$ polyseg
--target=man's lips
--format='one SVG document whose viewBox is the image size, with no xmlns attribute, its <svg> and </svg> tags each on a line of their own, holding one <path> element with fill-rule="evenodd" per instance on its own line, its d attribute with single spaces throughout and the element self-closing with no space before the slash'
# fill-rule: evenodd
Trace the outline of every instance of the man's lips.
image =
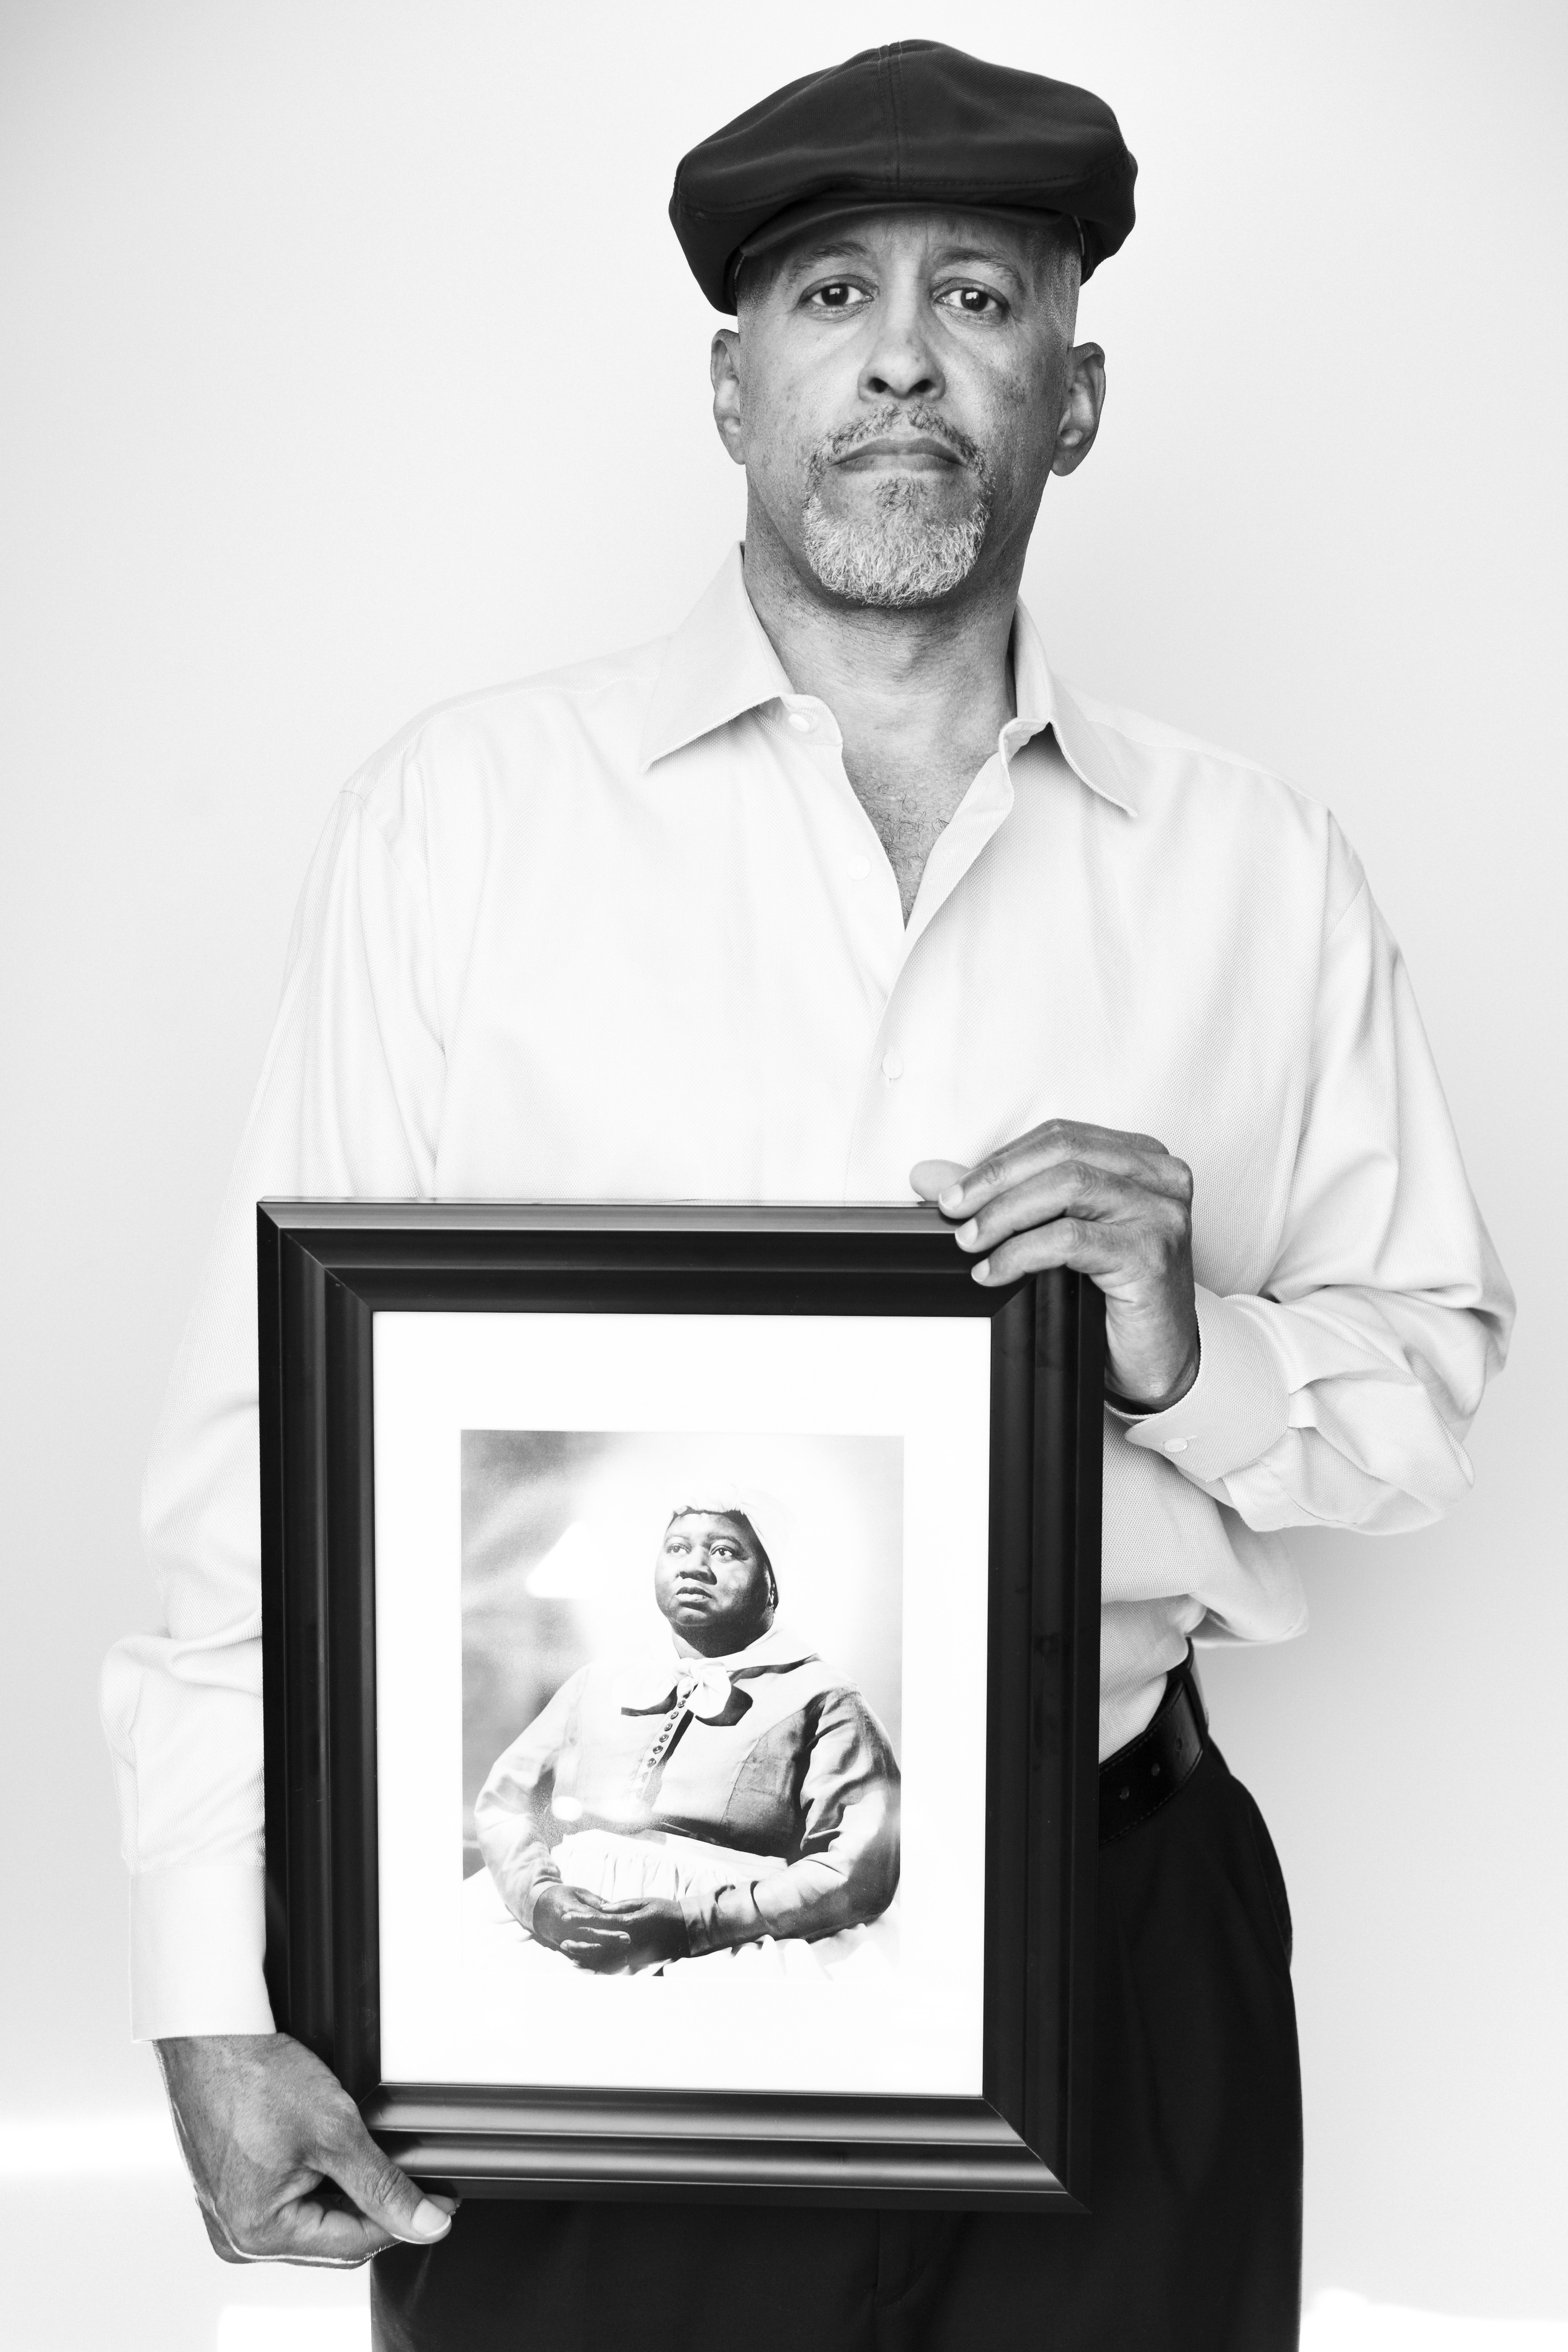
<svg viewBox="0 0 1568 2352">
<path fill-rule="evenodd" d="M 842 468 L 852 468 L 863 464 L 892 464 L 907 466 L 918 471 L 962 466 L 964 461 L 950 446 L 930 436 L 887 436 L 858 443 L 833 462 Z"/>
</svg>

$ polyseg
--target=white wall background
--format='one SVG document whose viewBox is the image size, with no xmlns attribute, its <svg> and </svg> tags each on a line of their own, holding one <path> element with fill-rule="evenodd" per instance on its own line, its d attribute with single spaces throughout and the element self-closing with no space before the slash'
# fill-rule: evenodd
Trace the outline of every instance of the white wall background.
<svg viewBox="0 0 1568 2352">
<path fill-rule="evenodd" d="M 789 76 L 877 39 L 929 32 L 1100 89 L 1141 158 L 1140 228 L 1085 292 L 1082 328 L 1109 349 L 1111 400 L 1092 463 L 1049 493 L 1026 588 L 1066 675 L 1273 764 L 1336 807 L 1406 949 L 1481 1199 L 1523 1301 L 1515 1361 L 1478 1425 L 1476 1494 L 1445 1527 L 1397 1540 L 1302 1539 L 1314 1630 L 1296 1646 L 1223 1658 L 1208 1675 L 1221 1739 L 1270 1814 L 1295 1897 L 1309 2128 L 1308 2282 L 1459 2314 L 1568 2315 L 1562 2063 L 1565 1622 L 1557 1431 L 1565 1310 L 1562 1224 L 1563 447 L 1564 11 L 1544 0 L 1033 0 L 1033 5 L 549 5 L 496 0 L 11 0 L 0 7 L 0 725 L 4 759 L 5 1467 L 4 2105 L 12 2119 L 128 2113 L 153 2101 L 149 2062 L 124 2042 L 122 1887 L 93 1682 L 104 1646 L 153 1612 L 133 1528 L 141 1460 L 268 1031 L 295 890 L 335 784 L 375 743 L 434 698 L 660 630 L 700 590 L 739 524 L 741 487 L 706 419 L 707 312 L 662 215 L 674 161 L 698 137 Z M 92 2192 L 97 2263 L 159 2260 L 158 2345 L 204 2344 L 236 2278 L 211 2264 L 174 2181 Z M 37 2279 L 35 2343 L 84 2343 L 83 2188 L 11 2197 L 11 2277 Z M 143 2340 L 120 2272 L 117 2343 Z M 293 2284 L 246 2274 L 241 2292 L 286 2297 Z"/>
</svg>

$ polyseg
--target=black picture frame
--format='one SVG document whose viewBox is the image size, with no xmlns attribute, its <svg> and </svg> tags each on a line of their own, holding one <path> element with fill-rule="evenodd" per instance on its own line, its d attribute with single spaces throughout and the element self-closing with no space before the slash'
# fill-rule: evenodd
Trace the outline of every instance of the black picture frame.
<svg viewBox="0 0 1568 2352">
<path fill-rule="evenodd" d="M 322 2057 L 354 2097 L 377 2140 L 422 2182 L 460 2194 L 1087 2210 L 1097 1782 L 1103 1299 L 1085 1278 L 1059 1270 L 993 1291 L 975 1283 L 942 1218 L 925 1206 L 795 1209 L 267 1202 L 258 1205 L 268 1979 L 276 2022 Z M 848 2097 L 458 2085 L 384 2080 L 379 2032 L 372 1319 L 384 1310 L 980 1316 L 992 1324 L 983 2095 L 972 2098 Z"/>
</svg>

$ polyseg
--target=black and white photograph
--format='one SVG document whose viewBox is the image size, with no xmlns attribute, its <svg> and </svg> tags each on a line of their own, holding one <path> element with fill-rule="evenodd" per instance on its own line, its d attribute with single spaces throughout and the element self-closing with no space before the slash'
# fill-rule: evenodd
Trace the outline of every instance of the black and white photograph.
<svg viewBox="0 0 1568 2352">
<path fill-rule="evenodd" d="M 0 687 L 7 1639 L 0 1648 L 0 2254 L 11 2352 L 1568 2352 L 1568 1875 L 1561 1863 L 1563 1171 L 1568 491 L 1568 10 L 1549 0 L 796 0 L 773 10 L 699 0 L 0 0 Z"/>
<path fill-rule="evenodd" d="M 463 1432 L 464 1825 L 466 1892 L 479 1937 L 499 1945 L 519 2004 L 528 2002 L 532 1971 L 565 1964 L 600 1976 L 742 1966 L 761 1972 L 896 1970 L 900 1860 L 903 1467 L 901 1440 L 849 1436 L 752 1442 L 591 1433 Z"/>
<path fill-rule="evenodd" d="M 376 1710 L 381 2068 L 386 2081 L 975 2097 L 983 2072 L 991 1379 L 984 1318 L 556 1313 L 459 1316 L 381 1312 L 374 1318 Z"/>
</svg>

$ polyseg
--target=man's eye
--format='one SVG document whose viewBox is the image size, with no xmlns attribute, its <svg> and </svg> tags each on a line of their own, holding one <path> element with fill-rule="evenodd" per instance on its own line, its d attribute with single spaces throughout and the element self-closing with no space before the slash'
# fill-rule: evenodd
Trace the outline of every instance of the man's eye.
<svg viewBox="0 0 1568 2352">
<path fill-rule="evenodd" d="M 945 306 L 958 310 L 965 315 L 979 317 L 999 314 L 1006 308 L 1000 298 L 987 289 L 972 285 L 947 289 L 939 299 Z"/>
<path fill-rule="evenodd" d="M 814 289 L 810 298 L 812 303 L 827 310 L 841 311 L 858 306 L 864 298 L 862 289 L 846 281 L 834 281 Z"/>
<path fill-rule="evenodd" d="M 689 1542 L 683 1538 L 673 1538 L 667 1545 L 667 1550 L 673 1552 L 684 1552 L 689 1549 Z"/>
</svg>

